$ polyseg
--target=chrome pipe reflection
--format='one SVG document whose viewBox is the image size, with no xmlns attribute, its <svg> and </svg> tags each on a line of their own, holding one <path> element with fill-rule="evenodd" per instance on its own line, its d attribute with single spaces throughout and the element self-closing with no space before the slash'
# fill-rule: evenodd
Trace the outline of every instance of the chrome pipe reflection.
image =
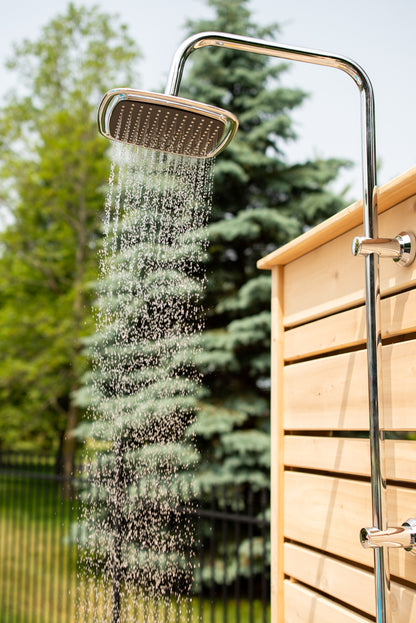
<svg viewBox="0 0 416 623">
<path fill-rule="evenodd" d="M 351 59 L 319 51 L 280 45 L 276 43 L 227 33 L 206 32 L 195 35 L 184 41 L 177 51 L 173 59 L 165 93 L 171 95 L 178 95 L 185 62 L 193 51 L 208 46 L 224 47 L 245 52 L 258 53 L 274 57 L 336 68 L 342 70 L 352 78 L 360 90 L 361 102 L 361 138 L 364 234 L 365 238 L 378 238 L 378 216 L 376 202 L 373 197 L 376 187 L 376 162 L 374 100 L 372 84 L 363 69 Z M 384 464 L 381 370 L 380 293 L 378 256 L 372 254 L 365 257 L 366 304 L 368 375 L 371 467 L 372 507 L 373 525 L 382 531 L 388 527 L 384 515 L 386 486 Z M 388 557 L 383 548 L 375 549 L 376 617 L 377 623 L 391 623 L 390 594 L 390 583 Z"/>
<path fill-rule="evenodd" d="M 408 266 L 414 261 L 416 254 L 416 241 L 413 232 L 402 232 L 394 238 L 376 238 L 356 237 L 353 239 L 352 248 L 353 256 L 361 255 L 365 256 L 371 254 L 376 254 L 381 258 L 390 258 L 400 266 Z"/>
<path fill-rule="evenodd" d="M 372 548 L 390 547 L 395 548 L 403 548 L 407 551 L 413 553 L 416 547 L 416 519 L 409 519 L 399 527 L 391 527 L 383 531 L 376 528 L 362 528 L 360 534 L 360 542 L 365 549 Z"/>
</svg>

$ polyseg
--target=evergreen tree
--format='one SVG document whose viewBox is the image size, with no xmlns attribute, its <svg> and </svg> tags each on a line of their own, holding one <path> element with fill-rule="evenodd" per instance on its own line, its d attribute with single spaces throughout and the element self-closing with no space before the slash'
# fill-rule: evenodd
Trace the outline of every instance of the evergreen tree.
<svg viewBox="0 0 416 623">
<path fill-rule="evenodd" d="M 18 87 L 0 110 L 0 141 L 3 152 L 0 170 L 0 197 L 9 214 L 9 226 L 1 232 L 0 280 L 2 285 L 0 299 L 0 446 L 7 449 L 35 448 L 61 451 L 65 457 L 66 470 L 70 471 L 75 447 L 72 431 L 79 421 L 80 412 L 71 397 L 86 366 L 81 350 L 80 336 L 91 330 L 89 281 L 97 275 L 96 255 L 103 204 L 103 190 L 108 178 L 108 143 L 97 135 L 96 108 L 101 94 L 116 82 L 128 82 L 134 78 L 130 68 L 137 61 L 138 50 L 126 31 L 113 17 L 99 12 L 97 8 L 75 8 L 71 3 L 65 14 L 58 16 L 44 27 L 37 40 L 24 42 L 16 47 L 9 66 L 19 77 Z"/>
<path fill-rule="evenodd" d="M 333 159 L 308 161 L 294 165 L 287 165 L 284 149 L 286 143 L 296 138 L 290 116 L 291 111 L 302 104 L 306 93 L 284 87 L 281 79 L 288 65 L 269 57 L 217 47 L 211 47 L 195 51 L 188 61 L 190 67 L 180 95 L 228 109 L 239 118 L 240 126 L 236 138 L 217 159 L 214 174 L 213 214 L 208 228 L 210 245 L 207 267 L 206 314 L 207 318 L 203 341 L 204 351 L 199 360 L 206 390 L 193 430 L 197 436 L 202 457 L 197 479 L 203 485 L 249 483 L 255 487 L 268 487 L 269 476 L 270 276 L 255 269 L 258 259 L 344 207 L 344 198 L 334 194 L 328 186 L 346 162 Z M 279 31 L 276 25 L 260 28 L 252 22 L 246 0 L 207 0 L 214 11 L 214 19 L 188 22 L 189 34 L 205 31 L 220 31 L 273 40 L 277 38 Z"/>
</svg>

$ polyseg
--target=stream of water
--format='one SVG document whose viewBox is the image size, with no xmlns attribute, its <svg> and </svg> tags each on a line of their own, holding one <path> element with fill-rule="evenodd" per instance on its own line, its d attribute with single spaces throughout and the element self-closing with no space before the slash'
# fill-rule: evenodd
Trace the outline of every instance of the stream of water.
<svg viewBox="0 0 416 623">
<path fill-rule="evenodd" d="M 91 398 L 88 465 L 83 492 L 84 518 L 79 528 L 82 557 L 82 579 L 77 600 L 78 620 L 111 623 L 174 621 L 174 613 L 189 611 L 193 580 L 195 529 L 191 516 L 182 510 L 193 501 L 192 471 L 199 458 L 189 431 L 202 390 L 201 379 L 195 364 L 204 316 L 202 306 L 205 278 L 203 265 L 207 242 L 206 228 L 211 204 L 213 161 L 176 156 L 116 143 L 105 207 L 103 247 L 100 256 L 100 275 L 96 308 L 96 330 L 90 345 L 93 355 L 93 370 L 89 387 Z"/>
</svg>

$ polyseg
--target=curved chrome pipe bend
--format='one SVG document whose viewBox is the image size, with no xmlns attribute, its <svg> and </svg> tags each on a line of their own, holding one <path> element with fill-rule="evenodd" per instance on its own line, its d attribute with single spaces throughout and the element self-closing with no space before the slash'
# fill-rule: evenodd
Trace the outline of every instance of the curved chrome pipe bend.
<svg viewBox="0 0 416 623">
<path fill-rule="evenodd" d="M 374 95 L 371 81 L 363 68 L 354 61 L 346 57 L 326 52 L 304 48 L 279 44 L 274 42 L 222 32 L 203 32 L 194 35 L 185 40 L 178 48 L 172 60 L 165 93 L 171 95 L 178 95 L 186 61 L 194 51 L 208 46 L 221 47 L 247 52 L 255 53 L 283 59 L 336 68 L 348 74 L 354 81 L 360 90 L 361 98 L 361 140 L 363 184 L 364 235 L 369 238 L 377 237 L 377 212 L 374 204 L 373 197 L 376 184 L 376 156 L 375 133 Z"/>
<path fill-rule="evenodd" d="M 342 70 L 350 75 L 361 89 L 367 86 L 372 90 L 371 84 L 365 71 L 354 61 L 346 57 L 326 52 L 293 46 L 283 45 L 273 42 L 229 33 L 208 31 L 199 33 L 191 36 L 180 45 L 175 54 L 172 61 L 165 93 L 172 95 L 178 95 L 185 63 L 191 53 L 198 49 L 211 46 L 228 48 L 246 52 L 257 53 L 284 59 L 304 62 L 337 68 Z"/>
<path fill-rule="evenodd" d="M 376 202 L 376 156 L 374 98 L 372 85 L 367 75 L 361 67 L 350 59 L 324 52 L 277 44 L 273 42 L 226 33 L 216 32 L 203 32 L 186 39 L 178 49 L 173 59 L 166 89 L 167 94 L 178 95 L 184 67 L 186 60 L 195 50 L 209 46 L 224 47 L 237 50 L 262 54 L 288 60 L 298 61 L 336 68 L 348 74 L 359 88 L 361 97 L 361 139 L 364 236 L 368 239 L 378 238 L 378 216 Z M 378 256 L 371 254 L 365 257 L 365 277 L 369 405 L 371 470 L 373 524 L 379 529 L 386 529 L 386 522 L 383 512 L 386 507 L 386 483 L 384 468 L 381 372 L 381 343 L 379 269 Z M 390 582 L 388 556 L 384 557 L 384 548 L 374 549 L 376 592 L 376 623 L 391 623 L 390 595 Z"/>
</svg>

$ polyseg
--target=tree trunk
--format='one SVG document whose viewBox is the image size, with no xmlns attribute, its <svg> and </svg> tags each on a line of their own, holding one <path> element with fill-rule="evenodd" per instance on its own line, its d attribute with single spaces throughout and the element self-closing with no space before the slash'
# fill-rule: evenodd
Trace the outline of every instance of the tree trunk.
<svg viewBox="0 0 416 623">
<path fill-rule="evenodd" d="M 79 360 L 81 346 L 79 342 L 79 336 L 85 317 L 85 299 L 83 285 L 86 264 L 87 244 L 87 211 L 85 198 L 83 194 L 83 188 L 82 183 L 79 190 L 77 217 L 72 223 L 77 235 L 77 242 L 75 258 L 75 273 L 73 285 L 74 292 L 73 311 L 73 332 L 75 343 L 72 350 L 72 377 L 70 399 L 67 416 L 67 423 L 62 444 L 62 464 L 64 480 L 64 494 L 66 498 L 72 495 L 72 479 L 74 474 L 75 458 L 77 446 L 77 440 L 72 433 L 79 423 L 80 417 L 79 409 L 72 402 L 71 395 L 79 386 L 80 377 Z"/>
<path fill-rule="evenodd" d="M 75 406 L 71 404 L 68 412 L 67 427 L 63 436 L 61 455 L 61 464 L 62 474 L 64 478 L 62 490 L 65 499 L 70 499 L 72 496 L 72 482 L 74 474 L 75 462 L 75 457 L 77 445 L 77 441 L 73 434 L 73 432 L 79 422 L 79 410 Z"/>
</svg>

